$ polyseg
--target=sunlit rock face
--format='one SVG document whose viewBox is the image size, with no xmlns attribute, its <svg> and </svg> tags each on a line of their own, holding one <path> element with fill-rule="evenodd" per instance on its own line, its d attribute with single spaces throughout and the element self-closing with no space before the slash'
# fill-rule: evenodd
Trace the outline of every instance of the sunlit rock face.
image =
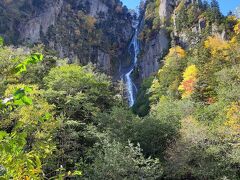
<svg viewBox="0 0 240 180">
<path fill-rule="evenodd" d="M 178 45 L 182 46 L 183 48 L 187 48 L 198 43 L 201 37 L 201 31 L 206 28 L 206 20 L 203 18 L 201 18 L 188 29 L 177 31 L 176 20 L 178 16 L 178 11 L 181 6 L 185 7 L 186 9 L 190 7 L 194 4 L 198 4 L 200 0 L 162 0 L 158 1 L 156 0 L 154 1 L 145 1 L 147 2 L 142 21 L 140 31 L 145 31 L 145 39 L 143 38 L 141 45 L 141 49 L 138 66 L 138 75 L 140 83 L 144 79 L 152 75 L 156 74 L 160 67 L 162 62 L 164 61 L 164 57 L 168 51 L 171 46 Z M 148 31 L 150 35 L 146 37 Z M 189 32 L 194 35 L 189 36 Z M 147 30 L 143 28 L 146 26 Z M 224 36 L 224 33 L 221 34 Z M 214 32 L 215 30 L 211 30 Z M 155 22 L 160 21 L 157 23 Z M 152 8 L 155 7 L 155 9 Z"/>
<path fill-rule="evenodd" d="M 122 6 L 122 4 L 117 0 L 108 1 L 104 0 L 30 0 L 10 1 L 0 1 L 0 19 L 11 19 L 7 22 L 7 27 L 0 24 L 0 34 L 5 38 L 7 43 L 24 44 L 29 44 L 42 43 L 51 49 L 56 50 L 61 58 L 69 57 L 69 62 L 77 61 L 81 64 L 86 64 L 90 62 L 94 63 L 99 69 L 116 78 L 120 77 L 118 68 L 121 63 L 120 61 L 127 61 L 128 52 L 128 44 L 133 35 L 134 31 L 132 27 L 132 17 L 127 8 Z"/>
<path fill-rule="evenodd" d="M 98 15 L 102 13 L 105 18 L 106 18 L 109 8 L 108 6 L 101 1 L 97 0 L 92 0 L 90 3 L 90 12 L 89 14 L 94 17 L 98 18 L 100 16 Z"/>
<path fill-rule="evenodd" d="M 176 0 L 162 0 L 160 1 L 159 10 L 159 17 L 161 21 L 169 21 L 171 17 L 176 4 Z"/>
<path fill-rule="evenodd" d="M 144 52 L 145 52 L 143 56 L 140 58 L 139 65 L 141 73 L 140 74 L 141 79 L 144 79 L 152 75 L 158 71 L 160 66 L 160 59 L 164 54 L 167 49 L 168 49 L 170 41 L 168 34 L 165 30 L 161 30 L 154 39 L 151 40 L 145 47 Z"/>
<path fill-rule="evenodd" d="M 157 8 L 157 14 L 155 14 L 155 18 L 159 18 L 160 20 L 160 25 L 157 26 L 162 27 L 156 32 L 154 34 L 147 42 L 142 43 L 141 50 L 141 55 L 139 59 L 138 67 L 139 71 L 139 75 L 140 81 L 150 76 L 155 74 L 158 71 L 161 64 L 161 61 L 166 52 L 168 51 L 170 43 L 171 42 L 170 35 L 166 29 L 165 29 L 168 24 L 169 24 L 175 7 L 177 2 L 174 0 L 161 0 L 160 3 Z M 142 27 L 146 23 L 144 19 L 147 19 L 146 14 L 145 14 L 142 21 L 141 25 Z"/>
<path fill-rule="evenodd" d="M 19 27 L 18 29 L 20 33 L 20 39 L 31 43 L 39 42 L 41 38 L 41 34 L 42 32 L 44 36 L 47 33 L 48 29 L 50 26 L 54 26 L 61 11 L 63 4 L 63 0 L 57 0 L 59 1 L 54 1 L 54 3 L 50 3 L 46 9 L 42 9 L 44 10 L 35 16 L 37 17 L 32 17 L 31 19 L 26 22 L 22 22 Z"/>
<path fill-rule="evenodd" d="M 112 70 L 111 67 L 111 58 L 109 54 L 104 52 L 100 50 L 98 50 L 97 65 L 99 68 L 100 69 L 101 69 L 108 74 L 110 74 Z"/>
</svg>

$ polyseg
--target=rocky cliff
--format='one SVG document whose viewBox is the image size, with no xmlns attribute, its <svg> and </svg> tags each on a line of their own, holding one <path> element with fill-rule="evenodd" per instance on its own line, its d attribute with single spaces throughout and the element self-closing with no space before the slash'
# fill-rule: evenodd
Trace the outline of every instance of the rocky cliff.
<svg viewBox="0 0 240 180">
<path fill-rule="evenodd" d="M 164 24 L 164 20 L 166 22 L 169 22 L 171 17 L 177 1 L 175 0 L 161 0 L 159 4 L 159 9 L 158 11 L 159 17 L 162 23 L 163 22 Z"/>
<path fill-rule="evenodd" d="M 138 69 L 140 79 L 146 78 L 156 73 L 161 65 L 161 61 L 164 56 L 168 50 L 170 46 L 171 39 L 170 38 L 170 34 L 166 27 L 170 24 L 170 20 L 172 16 L 175 6 L 176 1 L 172 0 L 162 0 L 160 1 L 150 0 L 146 1 L 146 5 L 140 28 L 141 32 L 139 36 L 142 45 L 141 48 L 141 53 L 139 58 Z"/>
<path fill-rule="evenodd" d="M 163 60 L 164 56 L 168 53 L 169 48 L 173 46 L 179 45 L 184 48 L 188 48 L 192 47 L 198 43 L 203 39 L 209 35 L 212 34 L 220 35 L 223 38 L 225 38 L 226 34 L 224 27 L 219 26 L 221 15 L 220 11 L 218 6 L 213 3 L 210 5 L 203 1 L 199 0 L 147 0 L 146 3 L 142 20 L 140 27 L 141 33 L 139 33 L 139 38 L 141 42 L 141 52 L 139 58 L 137 70 L 140 81 L 150 76 L 155 74 L 159 69 Z"/>
<path fill-rule="evenodd" d="M 60 57 L 68 57 L 70 62 L 75 62 L 85 64 L 91 62 L 97 65 L 97 67 L 115 78 L 120 78 L 119 69 L 121 64 L 125 66 L 129 64 L 130 59 L 128 51 L 128 46 L 133 34 L 132 21 L 132 16 L 126 7 L 118 0 L 49 0 L 25 0 L 17 1 L 10 0 L 6 1 L 0 1 L 0 35 L 4 36 L 6 42 L 18 44 L 28 44 L 41 43 L 45 44 L 47 48 L 57 51 Z M 171 46 L 180 45 L 185 48 L 195 44 L 210 33 L 226 35 L 223 30 L 217 29 L 218 17 L 222 15 L 216 11 L 216 7 L 207 5 L 198 0 L 147 0 L 140 15 L 139 38 L 141 49 L 138 60 L 138 65 L 134 72 L 138 74 L 139 81 L 156 73 L 161 65 L 164 56 L 168 51 Z"/>
<path fill-rule="evenodd" d="M 41 33 L 43 33 L 45 35 L 47 33 L 50 26 L 54 26 L 61 11 L 63 4 L 63 0 L 57 0 L 50 3 L 49 2 L 45 9 L 43 9 L 43 11 L 30 18 L 30 19 L 25 22 L 20 23 L 18 30 L 20 34 L 20 40 L 23 41 L 31 43 L 35 43 L 41 41 Z"/>
<path fill-rule="evenodd" d="M 113 76 L 118 77 L 118 67 L 121 62 L 118 61 L 128 59 L 127 46 L 133 34 L 133 30 L 131 24 L 132 17 L 127 8 L 123 6 L 119 0 L 108 1 L 104 0 L 57 0 L 53 1 L 49 0 L 24 0 L 19 2 L 9 1 L 0 1 L 0 35 L 4 36 L 6 42 L 18 44 L 28 44 L 43 43 L 49 48 L 57 51 L 60 57 L 69 57 L 69 61 L 71 62 L 75 61 L 84 64 L 91 62 L 97 65 L 98 68 Z M 5 22 L 6 18 L 10 21 Z"/>
<path fill-rule="evenodd" d="M 144 47 L 142 50 L 142 55 L 139 60 L 139 66 L 141 80 L 142 79 L 146 78 L 152 75 L 159 70 L 160 63 L 161 58 L 165 55 L 166 51 L 168 50 L 170 41 L 168 33 L 165 29 L 161 29 L 154 39 L 150 40 Z"/>
</svg>

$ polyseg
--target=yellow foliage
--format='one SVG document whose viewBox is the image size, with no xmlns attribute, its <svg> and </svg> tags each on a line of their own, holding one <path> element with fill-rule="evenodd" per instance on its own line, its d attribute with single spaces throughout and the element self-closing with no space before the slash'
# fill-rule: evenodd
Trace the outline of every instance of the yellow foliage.
<svg viewBox="0 0 240 180">
<path fill-rule="evenodd" d="M 156 98 L 157 96 L 157 92 L 160 86 L 159 82 L 157 78 L 155 78 L 152 83 L 150 90 L 151 95 L 152 93 L 151 100 L 152 100 Z"/>
<path fill-rule="evenodd" d="M 186 0 L 184 0 L 180 1 L 180 2 L 176 9 L 174 10 L 177 12 L 179 12 L 183 7 L 184 9 L 185 1 Z"/>
<path fill-rule="evenodd" d="M 222 55 L 227 56 L 229 52 L 230 46 L 228 42 L 222 39 L 218 36 L 214 36 L 212 37 L 208 37 L 206 41 L 205 42 L 205 48 L 210 49 L 211 51 L 212 56 L 214 57 L 218 56 L 222 54 Z"/>
<path fill-rule="evenodd" d="M 155 90 L 156 89 L 159 87 L 159 81 L 155 78 L 152 83 L 151 89 Z"/>
<path fill-rule="evenodd" d="M 240 19 L 237 24 L 234 26 L 234 30 L 237 35 L 239 35 L 240 33 Z"/>
<path fill-rule="evenodd" d="M 11 113 L 10 118 L 16 121 L 15 123 L 17 123 L 21 124 L 21 128 L 24 128 L 26 133 L 31 134 L 31 137 L 37 142 L 31 146 L 36 149 L 38 149 L 38 152 L 41 152 L 41 155 L 44 156 L 48 155 L 47 150 L 55 147 L 46 147 L 51 144 L 51 134 L 54 129 L 56 126 L 56 121 L 53 116 L 54 114 L 53 109 L 54 111 L 54 106 L 49 104 L 42 96 L 41 92 L 36 85 L 31 85 L 33 86 L 29 86 L 32 90 L 31 92 L 26 95 L 31 98 L 33 102 L 33 103 L 27 106 L 22 106 L 18 108 L 18 111 Z M 17 89 L 26 87 L 26 85 L 22 84 L 19 84 L 15 85 L 9 85 L 8 89 L 6 89 L 5 94 L 6 97 L 11 97 L 11 94 Z M 48 142 L 49 144 L 44 144 L 44 142 Z M 34 134 L 30 133 L 34 132 Z"/>
<path fill-rule="evenodd" d="M 198 70 L 195 65 L 192 65 L 188 67 L 187 68 L 183 75 L 184 79 L 189 79 L 195 77 L 196 77 Z"/>
<path fill-rule="evenodd" d="M 195 65 L 191 65 L 189 66 L 188 66 L 183 74 L 183 80 L 181 84 L 178 89 L 178 90 L 182 91 L 182 98 L 185 98 L 190 97 L 194 90 L 194 87 L 197 80 L 198 69 L 197 68 Z"/>
<path fill-rule="evenodd" d="M 90 26 L 91 27 L 93 27 L 96 23 L 97 20 L 93 17 L 89 16 L 86 18 L 86 19 L 88 23 Z"/>
<path fill-rule="evenodd" d="M 233 132 L 240 134 L 240 102 L 236 103 L 232 103 L 232 105 L 228 108 L 227 113 L 227 121 L 223 124 L 226 126 L 230 128 L 232 133 Z"/>
<path fill-rule="evenodd" d="M 187 55 L 186 54 L 185 50 L 180 47 L 181 46 L 178 46 L 174 47 L 169 50 L 169 54 L 168 54 L 166 59 L 170 57 L 174 57 L 183 58 Z"/>
<path fill-rule="evenodd" d="M 227 16 L 227 20 L 230 21 L 236 21 L 237 19 L 237 17 L 232 15 L 231 16 Z"/>
<path fill-rule="evenodd" d="M 16 89 L 22 89 L 26 87 L 27 85 L 23 84 L 16 84 L 12 85 L 9 85 L 4 94 L 5 97 L 10 97 Z M 31 85 L 29 86 L 27 87 L 29 87 L 33 90 L 32 91 L 29 95 L 33 97 L 34 96 L 35 96 L 39 95 L 38 89 L 39 90 L 37 86 L 35 85 Z"/>
<path fill-rule="evenodd" d="M 234 38 L 233 36 L 230 42 L 231 45 L 233 45 L 237 43 L 237 39 L 235 35 Z"/>
</svg>

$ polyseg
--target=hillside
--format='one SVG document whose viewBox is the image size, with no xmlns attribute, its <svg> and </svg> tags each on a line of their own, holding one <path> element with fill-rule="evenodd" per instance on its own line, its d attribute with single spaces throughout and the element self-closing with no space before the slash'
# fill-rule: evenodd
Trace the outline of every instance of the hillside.
<svg viewBox="0 0 240 180">
<path fill-rule="evenodd" d="M 46 179 L 85 179 L 100 180 L 104 179 L 119 180 L 156 180 L 160 179 L 173 180 L 240 180 L 240 20 L 237 14 L 222 15 L 217 1 L 213 0 L 209 3 L 199 0 L 147 0 L 141 3 L 138 14 L 128 9 L 118 0 L 59 0 L 55 1 L 45 0 L 2 0 L 0 4 L 0 169 L 0 179 L 6 180 L 13 179 L 35 180 Z"/>
<path fill-rule="evenodd" d="M 69 61 L 79 63 L 85 65 L 90 62 L 97 64 L 98 68 L 109 74 L 115 76 L 119 76 L 118 71 L 119 59 L 127 59 L 128 57 L 127 46 L 133 34 L 132 23 L 131 25 L 132 17 L 127 8 L 122 6 L 121 2 L 117 0 L 106 2 L 102 0 L 87 0 L 81 1 L 61 0 L 53 1 L 47 0 L 35 1 L 23 0 L 18 2 L 12 1 L 1 1 L 0 4 L 0 33 L 8 44 L 12 43 L 17 44 L 30 45 L 38 43 L 43 43 L 46 47 L 56 51 L 60 58 L 69 58 Z"/>
</svg>

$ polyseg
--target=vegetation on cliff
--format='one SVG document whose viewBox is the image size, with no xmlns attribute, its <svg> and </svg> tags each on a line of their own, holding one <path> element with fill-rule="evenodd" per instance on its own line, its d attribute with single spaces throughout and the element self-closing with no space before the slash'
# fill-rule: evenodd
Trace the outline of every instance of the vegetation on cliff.
<svg viewBox="0 0 240 180">
<path fill-rule="evenodd" d="M 128 52 L 127 47 L 133 33 L 132 24 L 132 16 L 129 10 L 118 0 L 109 1 L 99 0 L 95 1 L 85 0 L 79 0 L 75 1 L 69 0 L 59 0 L 55 1 L 43 0 L 24 0 L 16 2 L 9 0 L 11 1 L 0 1 L 0 35 L 3 36 L 7 44 L 20 44 L 24 45 L 43 44 L 49 49 L 54 50 L 61 57 L 67 57 L 72 62 L 76 62 L 85 65 L 90 62 L 97 64 L 99 69 L 110 75 L 118 76 L 119 59 L 128 59 Z"/>
<path fill-rule="evenodd" d="M 162 66 L 154 77 L 145 80 L 139 92 L 136 104 L 132 109 L 128 108 L 123 96 L 122 88 L 111 81 L 110 77 L 102 73 L 92 64 L 82 66 L 77 63 L 66 64 L 66 60 L 56 57 L 54 53 L 43 46 L 25 47 L 15 47 L 4 44 L 4 40 L 0 37 L 0 179 L 118 179 L 217 179 L 239 180 L 240 176 L 240 138 L 240 20 L 233 15 L 221 18 L 218 25 L 223 23 L 226 33 L 225 39 L 218 33 L 209 32 L 203 36 L 199 42 L 185 50 L 180 44 L 174 43 L 165 57 Z M 91 35 L 91 28 L 95 23 L 94 19 L 82 15 L 78 23 L 84 27 Z M 121 11 L 119 6 L 116 11 Z"/>
</svg>

